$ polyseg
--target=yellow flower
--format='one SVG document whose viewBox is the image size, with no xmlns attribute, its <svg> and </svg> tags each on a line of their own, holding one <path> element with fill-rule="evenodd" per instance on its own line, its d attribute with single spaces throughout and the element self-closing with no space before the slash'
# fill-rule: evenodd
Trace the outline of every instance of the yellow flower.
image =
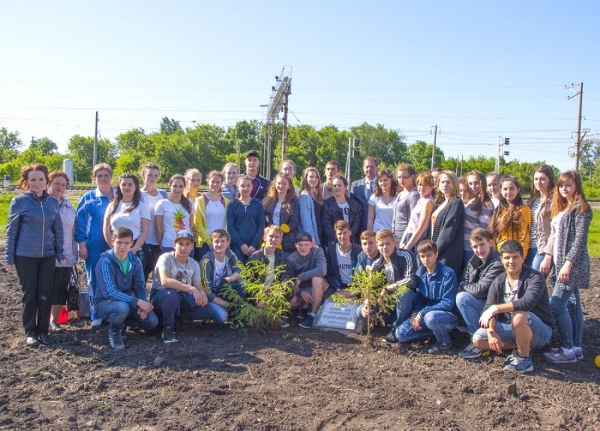
<svg viewBox="0 0 600 431">
<path fill-rule="evenodd" d="M 283 232 L 284 233 L 286 234 L 290 232 L 290 228 L 287 224 L 283 223 L 285 224 L 281 224 L 280 227 Z"/>
</svg>

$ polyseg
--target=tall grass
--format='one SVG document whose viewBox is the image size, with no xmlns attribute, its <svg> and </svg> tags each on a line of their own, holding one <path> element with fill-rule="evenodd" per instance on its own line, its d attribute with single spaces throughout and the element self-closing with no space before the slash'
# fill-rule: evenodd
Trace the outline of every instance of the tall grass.
<svg viewBox="0 0 600 431">
<path fill-rule="evenodd" d="M 592 208 L 593 216 L 590 226 L 588 237 L 588 251 L 591 257 L 600 257 L 600 209 L 596 209 Z"/>
<path fill-rule="evenodd" d="M 11 199 L 14 195 L 11 193 L 7 193 L 5 194 L 0 194 L 0 237 L 4 238 L 6 233 L 6 228 L 8 216 L 8 211 Z"/>
</svg>

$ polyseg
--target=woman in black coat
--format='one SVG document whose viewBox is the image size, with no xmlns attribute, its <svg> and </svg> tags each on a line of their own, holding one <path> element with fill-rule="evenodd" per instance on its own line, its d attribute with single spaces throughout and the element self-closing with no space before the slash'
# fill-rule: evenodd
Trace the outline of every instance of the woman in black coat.
<svg viewBox="0 0 600 431">
<path fill-rule="evenodd" d="M 438 187 L 440 199 L 438 206 L 432 215 L 432 240 L 436 242 L 439 254 L 438 260 L 451 268 L 455 271 L 457 278 L 461 277 L 463 265 L 463 250 L 464 216 L 465 213 L 463 201 L 458 197 L 458 180 L 455 174 L 450 171 L 445 171 L 440 174 L 439 178 Z"/>
<path fill-rule="evenodd" d="M 360 229 L 362 217 L 362 209 L 360 204 L 353 198 L 348 196 L 346 192 L 348 185 L 348 180 L 339 174 L 332 179 L 332 184 L 333 196 L 325 200 L 323 204 L 322 213 L 323 245 L 328 245 L 337 242 L 335 231 L 333 227 L 336 221 L 341 220 L 348 222 L 351 228 L 353 242 L 360 244 Z"/>
</svg>

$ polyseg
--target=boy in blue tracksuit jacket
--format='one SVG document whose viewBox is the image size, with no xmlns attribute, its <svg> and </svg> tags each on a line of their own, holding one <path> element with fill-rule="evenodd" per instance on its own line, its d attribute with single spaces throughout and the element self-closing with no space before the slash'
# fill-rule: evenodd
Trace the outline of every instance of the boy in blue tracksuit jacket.
<svg viewBox="0 0 600 431">
<path fill-rule="evenodd" d="M 122 339 L 123 323 L 129 323 L 133 326 L 148 330 L 155 328 L 158 324 L 158 319 L 153 311 L 153 306 L 146 299 L 145 281 L 142 262 L 130 250 L 133 244 L 133 233 L 129 228 L 120 227 L 115 230 L 113 237 L 113 250 L 103 253 L 96 267 L 96 273 L 97 283 L 94 295 L 94 303 L 99 316 L 109 322 L 109 343 L 114 350 L 124 350 L 125 346 Z"/>
<path fill-rule="evenodd" d="M 396 330 L 396 337 L 401 343 L 435 336 L 437 342 L 429 350 L 430 354 L 448 353 L 451 347 L 450 331 L 456 327 L 457 317 L 452 312 L 456 297 L 457 289 L 457 277 L 452 269 L 437 261 L 438 253 L 436 243 L 430 240 L 424 240 L 419 243 L 418 248 L 419 257 L 423 265 L 417 271 L 418 284 L 417 293 L 412 303 L 411 317 L 403 322 Z"/>
</svg>

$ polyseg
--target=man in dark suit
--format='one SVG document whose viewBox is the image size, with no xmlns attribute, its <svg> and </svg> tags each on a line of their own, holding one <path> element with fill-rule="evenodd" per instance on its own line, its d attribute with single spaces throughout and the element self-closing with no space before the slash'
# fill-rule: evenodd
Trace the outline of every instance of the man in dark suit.
<svg viewBox="0 0 600 431">
<path fill-rule="evenodd" d="M 251 196 L 261 201 L 266 195 L 270 184 L 269 180 L 259 175 L 258 169 L 260 164 L 259 155 L 255 149 L 247 152 L 245 159 L 246 170 L 246 174 L 252 181 L 252 189 Z"/>
<path fill-rule="evenodd" d="M 368 155 L 363 162 L 363 170 L 365 177 L 351 183 L 350 191 L 352 195 L 360 204 L 362 209 L 361 232 L 367 230 L 368 210 L 368 200 L 375 190 L 377 173 L 378 171 L 376 159 Z"/>
</svg>

